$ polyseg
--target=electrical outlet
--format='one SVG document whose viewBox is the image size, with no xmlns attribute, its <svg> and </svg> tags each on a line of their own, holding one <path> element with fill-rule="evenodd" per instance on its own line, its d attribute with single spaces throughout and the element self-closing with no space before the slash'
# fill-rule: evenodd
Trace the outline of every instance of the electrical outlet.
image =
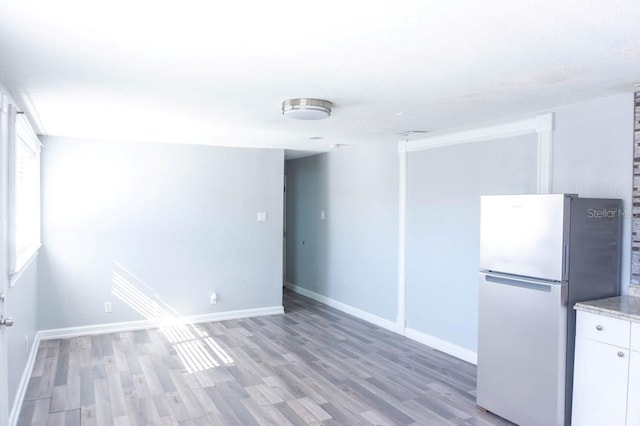
<svg viewBox="0 0 640 426">
<path fill-rule="evenodd" d="M 105 313 L 111 313 L 112 311 L 112 303 L 110 301 L 106 301 L 105 303 L 104 301 L 104 307 Z"/>
<path fill-rule="evenodd" d="M 212 304 L 212 305 L 217 303 L 217 295 L 215 292 L 210 295 L 210 304 Z"/>
</svg>

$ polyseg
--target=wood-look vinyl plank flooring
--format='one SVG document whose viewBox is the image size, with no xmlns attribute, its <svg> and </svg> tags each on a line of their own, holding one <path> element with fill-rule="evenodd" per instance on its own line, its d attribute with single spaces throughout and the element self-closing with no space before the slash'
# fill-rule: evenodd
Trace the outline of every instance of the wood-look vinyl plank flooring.
<svg viewBox="0 0 640 426">
<path fill-rule="evenodd" d="M 511 425 L 506 421 L 475 406 L 476 374 L 475 366 L 291 292 L 284 291 L 285 315 L 254 318 L 45 341 L 41 342 L 19 418 L 18 425 L 402 425 Z"/>
</svg>

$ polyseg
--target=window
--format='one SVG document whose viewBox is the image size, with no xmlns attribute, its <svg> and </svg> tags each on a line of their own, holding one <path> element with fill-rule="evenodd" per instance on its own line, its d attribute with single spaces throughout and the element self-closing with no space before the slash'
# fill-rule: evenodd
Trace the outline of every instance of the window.
<svg viewBox="0 0 640 426">
<path fill-rule="evenodd" d="M 14 107 L 10 113 L 10 123 L 15 123 L 14 131 L 9 134 L 10 163 L 9 188 L 9 231 L 11 263 L 11 275 L 17 275 L 37 252 L 40 246 L 40 155 L 41 145 L 34 132 L 24 116 L 20 115 L 16 116 Z"/>
</svg>

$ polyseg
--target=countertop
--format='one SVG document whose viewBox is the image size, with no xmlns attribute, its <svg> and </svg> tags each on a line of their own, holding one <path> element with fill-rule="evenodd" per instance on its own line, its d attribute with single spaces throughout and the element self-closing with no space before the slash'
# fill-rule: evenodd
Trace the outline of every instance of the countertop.
<svg viewBox="0 0 640 426">
<path fill-rule="evenodd" d="M 640 286 L 629 285 L 629 295 L 613 297 L 577 303 L 573 309 L 587 312 L 604 315 L 640 323 Z"/>
</svg>

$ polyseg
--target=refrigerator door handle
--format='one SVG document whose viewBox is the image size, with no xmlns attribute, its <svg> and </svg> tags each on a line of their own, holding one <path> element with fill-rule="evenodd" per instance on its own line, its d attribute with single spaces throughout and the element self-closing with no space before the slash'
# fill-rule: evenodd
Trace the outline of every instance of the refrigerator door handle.
<svg viewBox="0 0 640 426">
<path fill-rule="evenodd" d="M 522 277 L 492 273 L 486 273 L 486 281 L 493 283 L 514 286 L 521 287 L 533 290 L 548 292 L 552 292 L 567 284 L 566 283 L 560 282 L 552 282 Z"/>
<path fill-rule="evenodd" d="M 569 249 L 568 244 L 564 244 L 563 247 L 563 279 L 568 279 L 569 271 L 568 272 L 569 264 Z"/>
</svg>

